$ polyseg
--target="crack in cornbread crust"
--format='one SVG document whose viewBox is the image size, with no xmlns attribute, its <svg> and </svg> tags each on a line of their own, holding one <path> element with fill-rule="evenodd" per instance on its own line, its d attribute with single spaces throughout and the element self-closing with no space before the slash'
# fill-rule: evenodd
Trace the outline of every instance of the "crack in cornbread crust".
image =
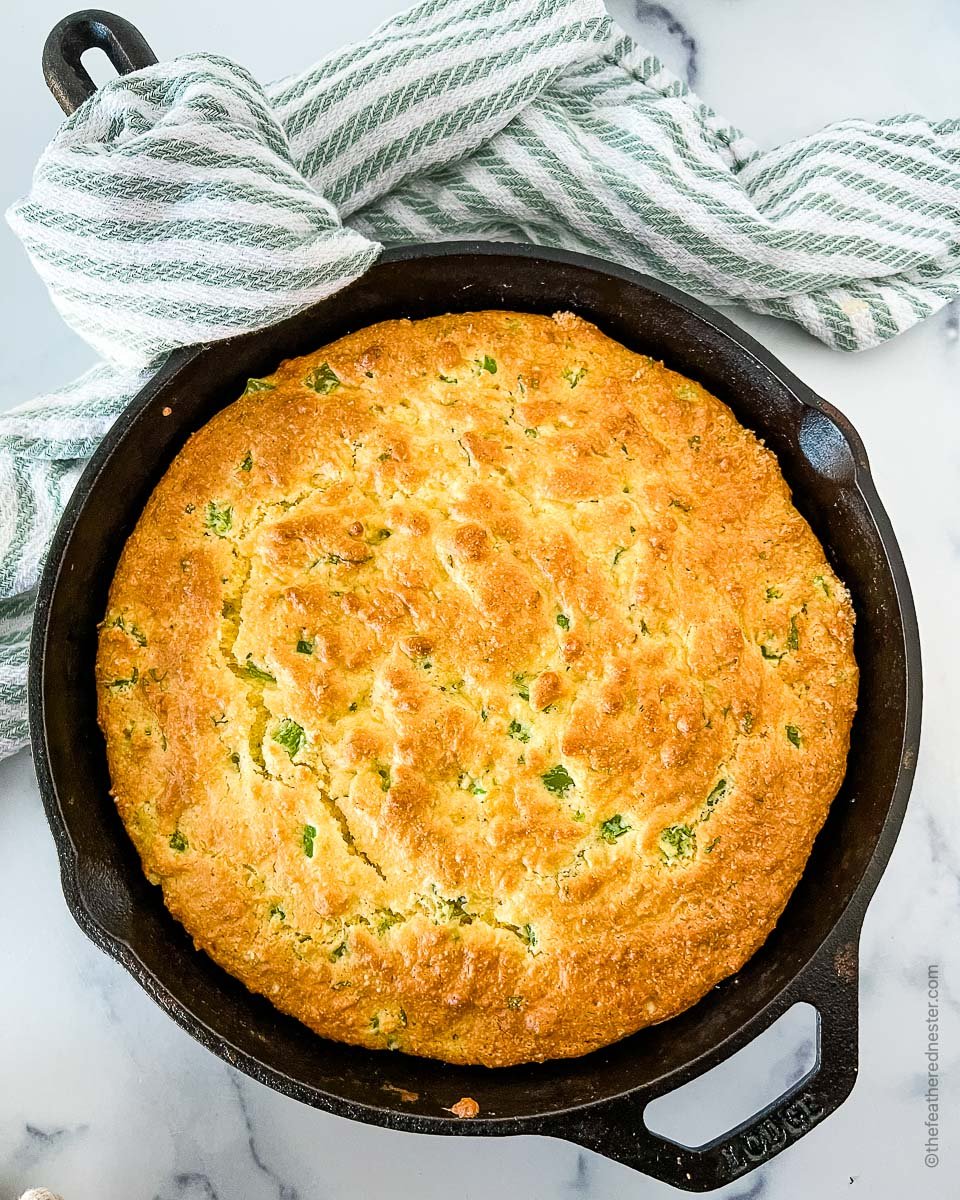
<svg viewBox="0 0 960 1200">
<path fill-rule="evenodd" d="M 843 775 L 857 688 L 851 601 L 792 502 L 773 455 L 704 389 L 615 343 L 578 317 L 487 313 L 378 324 L 282 367 L 195 433 L 156 489 L 124 551 L 111 590 L 97 661 L 99 703 L 116 803 L 148 873 L 197 944 L 244 983 L 328 1038 L 462 1062 L 497 1065 L 581 1054 L 683 1010 L 746 961 L 769 934 L 796 883 Z"/>
</svg>

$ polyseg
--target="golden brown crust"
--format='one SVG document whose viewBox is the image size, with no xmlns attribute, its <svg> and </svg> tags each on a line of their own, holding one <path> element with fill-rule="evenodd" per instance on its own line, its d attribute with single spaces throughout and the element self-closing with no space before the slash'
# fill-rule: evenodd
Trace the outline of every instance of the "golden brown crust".
<svg viewBox="0 0 960 1200">
<path fill-rule="evenodd" d="M 118 809 L 166 903 L 202 948 L 233 974 L 326 1037 L 456 1061 L 495 1065 L 581 1054 L 683 1010 L 741 965 L 765 940 L 793 889 L 843 775 L 857 688 L 851 601 L 791 500 L 773 455 L 703 388 L 624 348 L 578 318 L 489 312 L 372 326 L 281 368 L 194 434 L 154 493 L 126 547 L 112 587 L 97 663 L 101 715 Z"/>
</svg>

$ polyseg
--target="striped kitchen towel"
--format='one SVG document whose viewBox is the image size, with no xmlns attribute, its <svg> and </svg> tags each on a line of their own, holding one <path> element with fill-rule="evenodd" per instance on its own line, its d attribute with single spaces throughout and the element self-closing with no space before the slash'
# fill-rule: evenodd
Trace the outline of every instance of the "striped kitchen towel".
<svg viewBox="0 0 960 1200">
<path fill-rule="evenodd" d="M 64 124 L 38 163 L 30 194 L 7 214 L 67 323 L 95 347 L 104 361 L 72 385 L 0 417 L 0 755 L 25 742 L 25 677 L 32 594 L 52 530 L 84 463 L 121 409 L 173 348 L 269 325 L 336 291 L 370 267 L 384 244 L 455 238 L 510 239 L 582 250 L 644 270 L 712 302 L 742 301 L 755 311 L 795 320 L 835 349 L 854 350 L 876 345 L 935 311 L 960 292 L 960 123 L 903 116 L 874 123 L 852 119 L 775 150 L 761 152 L 613 25 L 599 0 L 426 0 L 359 43 L 264 89 L 239 66 L 215 55 L 190 55 L 108 83 Z"/>
</svg>

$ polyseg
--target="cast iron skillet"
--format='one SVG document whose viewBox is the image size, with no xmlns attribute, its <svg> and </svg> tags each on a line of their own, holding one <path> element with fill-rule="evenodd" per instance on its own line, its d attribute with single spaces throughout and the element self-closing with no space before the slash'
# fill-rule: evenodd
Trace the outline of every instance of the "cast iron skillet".
<svg viewBox="0 0 960 1200">
<path fill-rule="evenodd" d="M 865 450 L 850 423 L 732 323 L 673 289 L 618 266 L 564 252 L 500 244 L 462 243 L 390 250 L 367 275 L 329 300 L 271 329 L 174 354 L 121 416 L 84 472 L 56 533 L 40 584 L 30 663 L 30 714 L 35 762 L 47 816 L 58 847 L 66 902 L 86 935 L 122 965 L 167 1012 L 206 1047 L 261 1082 L 304 1102 L 358 1120 L 416 1132 L 493 1135 L 542 1133 L 578 1143 L 683 1189 L 706 1192 L 780 1153 L 840 1105 L 857 1077 L 858 938 L 865 909 L 894 845 L 906 806 L 919 740 L 921 685 L 919 640 L 910 590 L 896 539 L 872 484 Z M 104 743 L 96 724 L 94 673 L 96 633 L 120 551 L 149 495 L 189 435 L 240 394 L 248 377 L 270 374 L 281 361 L 383 318 L 483 309 L 491 306 L 541 313 L 572 309 L 624 343 L 702 382 L 773 448 L 801 509 L 852 592 L 857 615 L 855 648 L 862 675 L 847 775 L 797 890 L 768 942 L 741 970 L 683 1015 L 581 1059 L 497 1070 L 461 1067 L 332 1043 L 309 1033 L 197 952 L 144 876 L 109 795 Z M 703 1147 L 676 1145 L 645 1129 L 645 1105 L 713 1066 L 747 1043 L 797 1001 L 808 1001 L 818 1012 L 818 1062 L 799 1084 L 741 1126 Z M 83 13 L 56 27 L 44 56 L 45 70 L 66 110 L 94 88 L 80 77 L 79 53 L 91 43 L 103 45 L 121 70 L 144 65 L 153 57 L 135 30 L 108 14 Z M 480 1103 L 476 1120 L 460 1121 L 446 1110 L 464 1095 Z"/>
</svg>

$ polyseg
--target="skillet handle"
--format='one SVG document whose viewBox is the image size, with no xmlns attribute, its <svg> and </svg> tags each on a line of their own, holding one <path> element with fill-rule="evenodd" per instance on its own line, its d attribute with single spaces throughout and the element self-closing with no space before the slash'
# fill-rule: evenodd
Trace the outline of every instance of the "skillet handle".
<svg viewBox="0 0 960 1200">
<path fill-rule="evenodd" d="M 642 1113 L 658 1092 L 634 1093 L 601 1108 L 597 1118 L 584 1128 L 550 1128 L 542 1131 L 571 1140 L 682 1190 L 701 1192 L 721 1187 L 771 1160 L 836 1110 L 850 1094 L 858 1073 L 858 1004 L 856 943 L 847 941 L 838 949 L 824 947 L 789 994 L 777 1003 L 766 1024 L 770 1024 L 796 1002 L 806 1001 L 817 1009 L 817 1060 L 810 1072 L 791 1089 L 736 1128 L 698 1149 L 682 1146 L 651 1132 L 644 1124 Z"/>
<path fill-rule="evenodd" d="M 69 116 L 98 89 L 81 61 L 81 55 L 90 49 L 101 48 L 120 76 L 158 63 L 157 59 L 149 45 L 135 26 L 120 16 L 101 10 L 81 10 L 62 19 L 48 35 L 43 49 L 42 70 L 48 86 L 64 112 Z"/>
</svg>

